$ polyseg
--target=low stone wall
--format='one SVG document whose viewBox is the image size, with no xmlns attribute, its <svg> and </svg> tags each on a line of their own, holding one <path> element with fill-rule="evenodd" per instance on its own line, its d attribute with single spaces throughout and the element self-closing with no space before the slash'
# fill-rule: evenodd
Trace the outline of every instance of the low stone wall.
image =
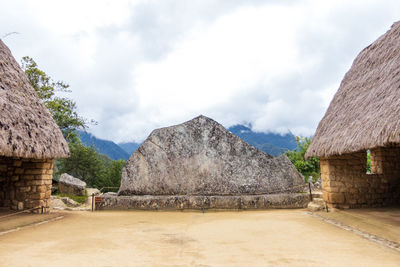
<svg viewBox="0 0 400 267">
<path fill-rule="evenodd" d="M 393 148 L 377 148 L 371 150 L 371 167 L 372 173 L 367 174 L 366 165 L 367 157 L 366 152 L 361 152 L 348 154 L 326 158 L 321 158 L 320 162 L 321 170 L 323 197 L 328 206 L 338 208 L 349 208 L 376 207 L 399 203 L 400 181 L 400 148 L 395 147 Z"/>
<path fill-rule="evenodd" d="M 298 208 L 305 208 L 309 202 L 309 195 L 305 193 L 294 193 L 288 194 L 255 195 L 231 196 L 187 196 L 183 195 L 179 196 L 153 196 L 149 195 L 137 196 L 125 196 L 103 195 L 103 199 L 99 209 L 106 210 L 122 210 L 126 209 L 145 210 L 202 210 L 204 201 L 204 208 L 208 210 L 236 210 L 259 209 L 278 209 L 283 208 L 287 209 Z"/>
<path fill-rule="evenodd" d="M 23 210 L 43 206 L 48 211 L 50 206 L 50 202 L 52 179 L 53 167 L 54 159 L 30 159 L 16 158 L 0 157 L 0 207 L 9 207 L 14 210 Z"/>
</svg>

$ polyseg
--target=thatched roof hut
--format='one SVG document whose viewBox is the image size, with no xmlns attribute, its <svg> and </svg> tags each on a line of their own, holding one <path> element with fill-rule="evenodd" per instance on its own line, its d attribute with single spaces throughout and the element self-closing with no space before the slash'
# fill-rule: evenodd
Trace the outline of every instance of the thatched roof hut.
<svg viewBox="0 0 400 267">
<path fill-rule="evenodd" d="M 307 157 L 315 156 L 326 157 L 361 151 L 378 147 L 396 146 L 400 145 L 400 30 L 400 21 L 392 25 L 390 30 L 361 52 L 354 61 L 352 67 L 346 74 L 324 117 L 320 123 L 310 146 L 306 154 Z"/>
<path fill-rule="evenodd" d="M 51 159 L 68 157 L 69 153 L 68 146 L 59 128 L 52 118 L 51 114 L 37 96 L 27 77 L 18 64 L 5 44 L 0 39 L 0 156 L 41 159 L 47 158 Z"/>
</svg>

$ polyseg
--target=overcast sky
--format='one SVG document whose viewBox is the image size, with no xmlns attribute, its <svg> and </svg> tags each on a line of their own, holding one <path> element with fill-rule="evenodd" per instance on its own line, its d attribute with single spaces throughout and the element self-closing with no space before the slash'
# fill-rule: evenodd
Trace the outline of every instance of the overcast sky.
<svg viewBox="0 0 400 267">
<path fill-rule="evenodd" d="M 85 118 L 97 120 L 99 125 L 90 127 L 89 131 L 98 137 L 115 141 L 142 141 L 153 129 L 183 122 L 201 114 L 208 116 L 228 127 L 235 124 L 251 124 L 254 131 L 285 133 L 289 130 L 298 135 L 312 135 L 325 112 L 344 75 L 359 52 L 387 31 L 394 21 L 400 20 L 400 2 L 396 0 L 312 0 L 306 1 L 264 0 L 121 0 L 117 1 L 97 0 L 69 0 L 65 1 L 47 0 L 0 0 L 0 38 L 11 32 L 19 32 L 3 38 L 19 63 L 23 56 L 31 56 L 54 80 L 62 80 L 70 84 L 72 92 L 67 96 L 77 103 L 79 113 Z"/>
</svg>

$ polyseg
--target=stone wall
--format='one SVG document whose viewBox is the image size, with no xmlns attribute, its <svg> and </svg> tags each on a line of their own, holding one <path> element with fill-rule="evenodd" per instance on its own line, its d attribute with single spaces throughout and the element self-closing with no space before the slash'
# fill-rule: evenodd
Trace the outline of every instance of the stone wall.
<svg viewBox="0 0 400 267">
<path fill-rule="evenodd" d="M 284 208 L 288 209 L 297 208 L 305 208 L 309 202 L 309 195 L 306 193 L 283 193 L 281 194 L 255 195 L 205 196 L 171 195 L 168 196 L 164 195 L 156 196 L 152 195 L 136 196 L 119 196 L 106 194 L 102 196 L 102 202 L 99 209 L 104 209 L 121 210 L 125 209 L 146 210 L 202 210 L 203 208 L 207 210 L 237 210 L 260 209 L 275 209 Z"/>
<path fill-rule="evenodd" d="M 20 210 L 29 209 L 37 207 L 44 207 L 44 211 L 49 211 L 51 191 L 54 160 L 52 159 L 34 159 L 16 158 L 0 157 L 0 207 L 9 207 L 14 210 Z M 41 212 L 41 210 L 36 210 L 36 212 Z"/>
<path fill-rule="evenodd" d="M 399 203 L 400 181 L 400 148 L 396 147 L 390 148 L 377 148 L 371 150 L 371 167 L 372 173 L 367 173 L 366 167 L 367 157 L 366 152 L 361 152 L 325 158 L 321 158 L 321 170 L 323 197 L 328 206 L 338 208 L 349 208 L 370 207 L 383 206 L 395 203 Z"/>
</svg>

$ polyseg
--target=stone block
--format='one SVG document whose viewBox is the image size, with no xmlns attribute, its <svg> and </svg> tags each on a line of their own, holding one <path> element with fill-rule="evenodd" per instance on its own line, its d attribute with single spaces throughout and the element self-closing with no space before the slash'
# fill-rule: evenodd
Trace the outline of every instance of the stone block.
<svg viewBox="0 0 400 267">
<path fill-rule="evenodd" d="M 30 186 L 21 186 L 23 187 L 19 187 L 16 189 L 20 192 L 28 192 L 32 189 L 31 188 Z"/>
<path fill-rule="evenodd" d="M 39 199 L 32 199 L 30 202 L 30 204 L 32 208 L 37 207 L 43 206 L 42 205 L 44 202 Z"/>
<path fill-rule="evenodd" d="M 2 165 L 4 164 L 0 165 L 0 172 L 7 172 L 8 168 L 7 165 Z"/>
<path fill-rule="evenodd" d="M 24 169 L 22 168 L 16 168 L 14 171 L 15 174 L 23 174 L 24 173 Z"/>
<path fill-rule="evenodd" d="M 329 164 L 322 164 L 320 165 L 321 173 L 322 174 L 329 174 L 330 172 L 330 168 Z"/>
<path fill-rule="evenodd" d="M 45 185 L 41 185 L 36 187 L 37 192 L 42 193 L 47 191 L 47 186 Z"/>
<path fill-rule="evenodd" d="M 30 180 L 26 182 L 28 186 L 29 185 L 32 185 L 37 186 L 45 184 L 45 180 Z"/>
<path fill-rule="evenodd" d="M 46 171 L 48 170 L 44 169 L 26 169 L 25 172 L 25 174 L 46 174 Z"/>
<path fill-rule="evenodd" d="M 14 160 L 13 162 L 13 166 L 16 167 L 20 167 L 22 165 L 22 161 L 20 160 Z"/>
<path fill-rule="evenodd" d="M 25 180 L 31 180 L 35 179 L 35 176 L 33 175 L 22 175 L 21 178 Z"/>
<path fill-rule="evenodd" d="M 41 200 L 45 198 L 45 193 L 33 193 L 35 194 L 30 194 L 29 197 L 30 198 L 34 200 Z"/>
<path fill-rule="evenodd" d="M 331 203 L 334 203 L 341 204 L 345 203 L 345 198 L 343 193 L 330 193 L 329 195 L 329 199 Z"/>
<path fill-rule="evenodd" d="M 59 185 L 59 191 L 60 193 L 64 193 L 76 195 L 81 195 L 81 196 L 85 195 L 86 185 L 86 183 L 77 178 L 74 177 L 65 173 L 60 176 L 58 187 Z"/>
<path fill-rule="evenodd" d="M 357 196 L 353 194 L 345 194 L 346 204 L 348 204 L 352 205 L 357 204 Z"/>
<path fill-rule="evenodd" d="M 328 192 L 336 192 L 336 193 L 340 192 L 340 187 L 335 187 L 329 186 L 331 187 L 327 187 L 326 190 Z"/>
<path fill-rule="evenodd" d="M 43 163 L 35 163 L 35 168 L 45 169 L 49 169 L 51 168 L 51 164 L 46 162 L 47 163 L 41 162 Z"/>
<path fill-rule="evenodd" d="M 26 169 L 41 169 L 44 167 L 41 167 L 41 164 L 43 163 L 29 162 L 27 163 L 23 163 L 23 167 Z M 39 168 L 38 166 L 39 164 Z"/>
<path fill-rule="evenodd" d="M 359 192 L 360 191 L 356 188 L 352 187 L 348 187 L 347 190 L 348 192 L 354 194 L 358 194 Z"/>
<path fill-rule="evenodd" d="M 344 185 L 344 183 L 343 182 L 335 181 L 330 181 L 329 183 L 331 187 L 343 187 Z"/>
<path fill-rule="evenodd" d="M 329 196 L 329 192 L 325 191 L 323 191 L 323 200 L 326 202 L 330 202 Z"/>
<path fill-rule="evenodd" d="M 35 179 L 42 180 L 52 180 L 52 175 L 46 174 L 42 174 L 40 175 L 35 175 Z"/>
<path fill-rule="evenodd" d="M 17 191 L 15 195 L 16 199 L 20 201 L 24 201 L 26 198 L 27 194 L 24 192 Z"/>
</svg>

